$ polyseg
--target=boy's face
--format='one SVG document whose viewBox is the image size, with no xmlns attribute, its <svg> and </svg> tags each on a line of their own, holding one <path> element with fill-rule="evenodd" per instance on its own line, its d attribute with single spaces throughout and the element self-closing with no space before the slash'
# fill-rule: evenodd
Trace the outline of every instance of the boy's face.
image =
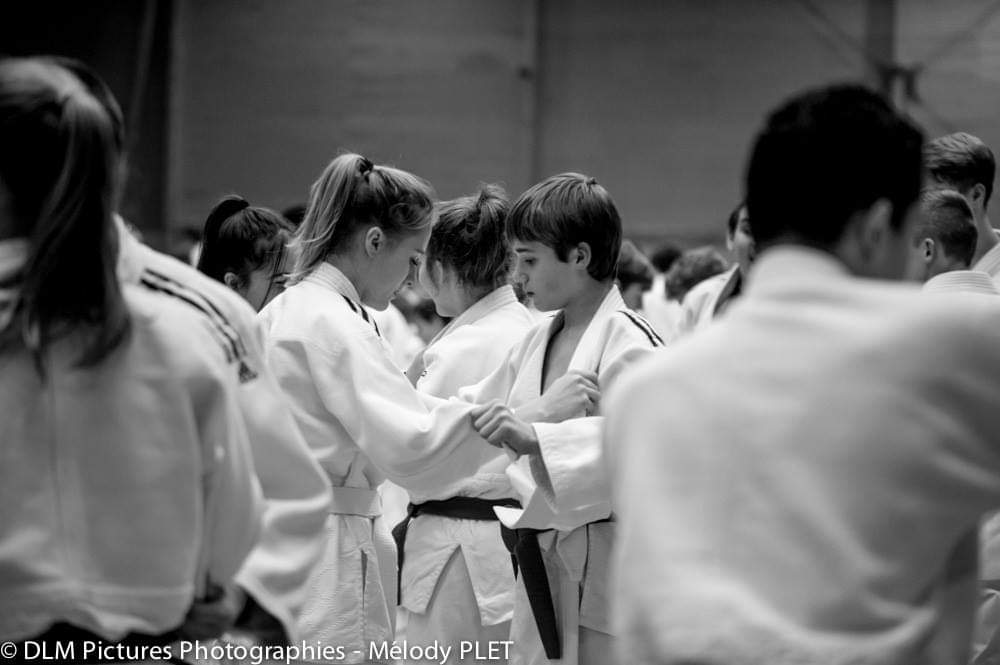
<svg viewBox="0 0 1000 665">
<path fill-rule="evenodd" d="M 564 308 L 573 294 L 574 286 L 577 281 L 573 265 L 567 261 L 561 261 L 552 248 L 535 241 L 529 242 L 514 240 L 513 249 L 515 257 L 514 278 L 522 284 L 526 293 L 533 301 L 536 308 L 542 311 L 549 311 Z"/>
</svg>

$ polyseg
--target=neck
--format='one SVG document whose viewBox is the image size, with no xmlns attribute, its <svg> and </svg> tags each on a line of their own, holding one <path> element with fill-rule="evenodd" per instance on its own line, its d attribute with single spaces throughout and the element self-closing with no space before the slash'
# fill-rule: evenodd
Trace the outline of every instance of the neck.
<svg viewBox="0 0 1000 665">
<path fill-rule="evenodd" d="M 987 214 L 984 212 L 975 219 L 978 236 L 975 254 L 973 258 L 973 264 L 977 261 L 999 242 L 991 225 Z"/>
<path fill-rule="evenodd" d="M 331 254 L 325 260 L 325 262 L 340 270 L 356 289 L 363 303 L 366 296 L 366 290 L 363 275 L 364 273 L 357 261 L 351 255 L 335 254 Z"/>
<path fill-rule="evenodd" d="M 585 287 L 563 308 L 564 326 L 568 328 L 587 325 L 593 317 L 613 285 L 612 281 L 602 282 L 588 280 Z"/>
</svg>

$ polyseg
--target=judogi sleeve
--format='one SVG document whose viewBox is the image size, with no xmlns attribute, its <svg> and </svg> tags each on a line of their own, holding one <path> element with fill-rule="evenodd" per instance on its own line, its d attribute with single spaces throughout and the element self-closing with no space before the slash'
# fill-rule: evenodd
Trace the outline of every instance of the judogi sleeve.
<svg viewBox="0 0 1000 665">
<path fill-rule="evenodd" d="M 299 391 L 316 391 L 326 410 L 335 417 L 353 441 L 390 480 L 409 490 L 429 490 L 471 475 L 478 469 L 486 443 L 472 427 L 469 404 L 456 399 L 442 400 L 419 394 L 385 352 L 374 333 L 355 349 L 342 345 L 326 349 L 305 340 L 275 340 L 269 356 L 285 392 L 294 396 Z"/>
<path fill-rule="evenodd" d="M 241 587 L 282 624 L 290 641 L 298 640 L 295 619 L 307 595 L 307 579 L 321 558 L 326 542 L 324 527 L 327 518 L 330 495 L 329 482 L 304 440 L 287 404 L 285 396 L 265 360 L 261 326 L 253 320 L 247 346 L 257 377 L 241 386 L 239 395 L 241 408 L 250 439 L 254 462 L 265 500 L 261 537 L 236 578 Z"/>
<path fill-rule="evenodd" d="M 602 448 L 603 416 L 569 419 L 560 423 L 537 423 L 533 425 L 539 443 L 540 455 L 531 457 L 532 475 L 555 512 L 567 512 L 590 506 L 606 506 L 609 513 L 611 502 L 611 486 Z M 615 324 L 606 340 L 598 371 L 599 383 L 603 394 L 613 386 L 621 372 L 650 354 L 662 341 L 652 332 L 643 328 L 644 322 L 615 318 Z"/>
<path fill-rule="evenodd" d="M 203 457 L 204 508 L 203 541 L 196 591 L 199 597 L 204 597 L 208 584 L 224 586 L 230 583 L 256 543 L 260 533 L 263 504 L 237 394 L 239 388 L 234 377 L 232 382 L 216 381 L 206 382 L 196 391 L 194 399 Z"/>
</svg>

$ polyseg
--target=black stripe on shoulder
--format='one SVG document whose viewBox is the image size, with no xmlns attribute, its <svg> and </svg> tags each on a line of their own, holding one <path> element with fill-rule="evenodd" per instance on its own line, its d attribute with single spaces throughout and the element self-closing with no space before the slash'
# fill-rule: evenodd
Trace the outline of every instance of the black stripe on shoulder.
<svg viewBox="0 0 1000 665">
<path fill-rule="evenodd" d="M 627 309 L 620 311 L 637 327 L 644 333 L 654 347 L 664 346 L 664 341 L 641 316 Z"/>
<path fill-rule="evenodd" d="M 224 352 L 227 362 L 234 362 L 239 356 L 233 340 L 228 337 L 220 328 L 215 320 L 196 302 L 187 295 L 151 280 L 144 276 L 140 280 L 141 285 L 151 290 L 161 293 L 179 300 L 192 307 L 208 318 L 211 324 L 211 329 L 216 335 Z"/>
<path fill-rule="evenodd" d="M 358 309 L 357 307 L 351 299 L 345 295 L 341 295 L 345 301 L 349 306 L 355 313 L 358 313 Z"/>
<path fill-rule="evenodd" d="M 239 333 L 224 314 L 218 309 L 212 300 L 193 288 L 159 272 L 146 268 L 144 272 L 173 287 L 179 291 L 200 302 L 202 311 L 207 315 L 214 316 L 217 325 L 221 328 L 224 335 L 232 341 L 239 357 L 247 356 L 247 351 L 244 341 Z"/>
</svg>

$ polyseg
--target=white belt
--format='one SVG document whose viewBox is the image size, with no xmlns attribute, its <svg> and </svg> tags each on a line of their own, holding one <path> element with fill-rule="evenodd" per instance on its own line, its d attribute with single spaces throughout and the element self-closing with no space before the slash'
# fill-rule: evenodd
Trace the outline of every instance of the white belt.
<svg viewBox="0 0 1000 665">
<path fill-rule="evenodd" d="M 329 512 L 333 514 L 344 515 L 352 515 L 372 518 L 380 516 L 382 512 L 381 498 L 377 490 L 363 488 L 341 487 L 332 487 L 332 497 Z"/>
</svg>

